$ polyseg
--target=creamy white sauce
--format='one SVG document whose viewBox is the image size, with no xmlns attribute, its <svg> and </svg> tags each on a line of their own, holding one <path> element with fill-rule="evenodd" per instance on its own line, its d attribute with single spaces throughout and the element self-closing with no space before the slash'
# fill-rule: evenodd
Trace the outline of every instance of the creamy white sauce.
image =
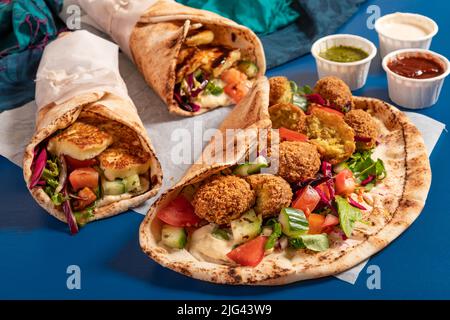
<svg viewBox="0 0 450 320">
<path fill-rule="evenodd" d="M 426 28 L 416 24 L 411 23 L 396 21 L 385 22 L 380 28 L 380 31 L 387 36 L 393 38 L 398 39 L 409 40 L 413 40 L 427 36 L 429 32 Z"/>
<path fill-rule="evenodd" d="M 219 106 L 227 106 L 233 104 L 232 100 L 223 92 L 219 95 L 207 94 L 203 94 L 199 95 L 195 101 L 195 103 L 199 104 L 202 107 L 208 109 L 213 108 Z"/>
<path fill-rule="evenodd" d="M 207 261 L 212 263 L 225 264 L 230 264 L 234 263 L 225 255 L 233 249 L 233 240 L 223 240 L 216 237 L 211 234 L 216 226 L 212 224 L 208 224 L 194 231 L 191 236 L 188 249 L 191 254 L 199 260 L 203 261 Z"/>
</svg>

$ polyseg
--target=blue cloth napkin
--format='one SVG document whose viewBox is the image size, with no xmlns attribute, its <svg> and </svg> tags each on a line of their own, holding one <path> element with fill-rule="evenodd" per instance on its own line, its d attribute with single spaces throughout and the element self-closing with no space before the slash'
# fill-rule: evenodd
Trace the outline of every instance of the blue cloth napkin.
<svg viewBox="0 0 450 320">
<path fill-rule="evenodd" d="M 0 111 L 16 107 L 34 99 L 35 91 L 35 85 L 34 80 L 41 56 L 44 48 L 47 43 L 56 37 L 58 33 L 64 26 L 59 19 L 57 14 L 61 10 L 63 0 L 0 0 Z"/>
</svg>

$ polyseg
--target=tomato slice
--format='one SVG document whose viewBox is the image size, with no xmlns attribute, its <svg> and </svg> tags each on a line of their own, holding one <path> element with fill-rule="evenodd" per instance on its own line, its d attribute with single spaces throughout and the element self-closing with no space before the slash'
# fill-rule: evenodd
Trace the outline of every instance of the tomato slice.
<svg viewBox="0 0 450 320">
<path fill-rule="evenodd" d="M 175 199 L 172 200 L 169 204 L 162 208 L 157 212 L 157 217 L 163 222 L 172 226 L 179 227 L 185 227 L 194 226 L 198 224 L 202 219 L 196 215 L 193 207 L 189 201 L 182 195 L 178 195 Z"/>
<path fill-rule="evenodd" d="M 347 195 L 353 192 L 354 191 L 356 186 L 352 171 L 348 169 L 344 169 L 336 175 L 335 179 L 335 183 L 336 193 L 339 195 Z"/>
<path fill-rule="evenodd" d="M 329 199 L 331 198 L 330 191 L 325 181 L 324 183 L 322 183 L 316 186 L 315 188 L 319 189 L 324 193 L 328 200 Z"/>
<path fill-rule="evenodd" d="M 320 197 L 317 191 L 312 187 L 308 185 L 302 189 L 297 192 L 296 195 L 297 196 L 292 203 L 292 207 L 301 210 L 307 215 L 315 209 L 317 205 L 320 201 Z"/>
<path fill-rule="evenodd" d="M 234 68 L 232 68 L 225 70 L 221 75 L 221 80 L 222 80 L 228 84 L 234 85 L 242 82 L 246 80 L 247 80 L 247 76 L 245 74 Z"/>
<path fill-rule="evenodd" d="M 301 141 L 303 142 L 308 141 L 308 137 L 305 135 L 296 131 L 292 130 L 282 127 L 280 127 L 279 130 L 280 139 L 282 140 L 293 141 Z"/>
<path fill-rule="evenodd" d="M 66 155 L 65 158 L 67 162 L 67 163 L 71 170 L 78 169 L 78 168 L 91 167 L 97 164 L 97 160 L 96 158 L 84 160 L 78 160 Z"/>
<path fill-rule="evenodd" d="M 314 112 L 313 111 L 314 109 L 318 109 L 331 113 L 335 114 L 341 117 L 344 117 L 344 114 L 341 112 L 337 110 L 331 108 L 325 107 L 314 106 L 310 106 L 308 109 L 308 113 Z"/>
<path fill-rule="evenodd" d="M 76 191 L 85 187 L 89 188 L 94 189 L 98 187 L 99 173 L 93 168 L 87 167 L 85 168 L 79 168 L 71 172 L 69 176 L 69 180 L 72 188 Z"/>
<path fill-rule="evenodd" d="M 73 205 L 74 203 L 74 209 L 77 210 L 81 210 L 85 208 L 91 204 L 97 199 L 96 195 L 90 188 L 86 187 L 85 187 L 79 191 L 77 195 L 79 199 L 74 200 Z"/>
<path fill-rule="evenodd" d="M 323 225 L 323 224 L 325 220 L 325 216 L 318 214 L 317 214 L 311 213 L 308 218 L 309 226 L 308 234 L 318 234 L 322 233 Z"/>
<path fill-rule="evenodd" d="M 242 266 L 247 266 L 254 267 L 258 265 L 262 260 L 264 256 L 265 249 L 265 245 L 267 241 L 267 237 L 263 236 L 259 236 L 237 247 L 228 253 L 227 257 Z"/>
</svg>

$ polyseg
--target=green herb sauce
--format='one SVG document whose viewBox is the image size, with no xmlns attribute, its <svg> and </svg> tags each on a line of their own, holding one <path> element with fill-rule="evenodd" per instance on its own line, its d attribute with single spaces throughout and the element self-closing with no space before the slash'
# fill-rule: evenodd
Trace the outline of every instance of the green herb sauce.
<svg viewBox="0 0 450 320">
<path fill-rule="evenodd" d="M 349 46 L 335 46 L 327 49 L 326 51 L 319 53 L 319 56 L 325 59 L 336 62 L 353 62 L 365 59 L 369 54 L 361 49 Z"/>
</svg>

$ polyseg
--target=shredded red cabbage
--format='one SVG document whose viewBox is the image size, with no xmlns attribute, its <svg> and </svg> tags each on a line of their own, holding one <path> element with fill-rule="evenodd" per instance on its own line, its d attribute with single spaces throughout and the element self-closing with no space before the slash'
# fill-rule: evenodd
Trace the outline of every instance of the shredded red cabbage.
<svg viewBox="0 0 450 320">
<path fill-rule="evenodd" d="M 62 208 L 66 216 L 67 224 L 68 222 L 70 232 L 72 235 L 78 233 L 79 230 L 78 227 L 75 217 L 73 213 L 68 195 L 67 189 L 67 185 L 66 184 L 62 190 L 63 196 L 67 198 L 62 204 Z"/>
<path fill-rule="evenodd" d="M 319 195 L 320 197 L 320 202 L 326 207 L 330 208 L 336 215 L 338 214 L 332 203 L 331 199 L 328 199 L 328 198 L 325 194 L 320 188 L 316 187 L 314 187 L 314 188 Z"/>
<path fill-rule="evenodd" d="M 31 181 L 29 187 L 30 189 L 35 187 L 41 181 L 40 179 L 46 165 L 47 157 L 47 153 L 45 147 L 44 147 L 39 152 L 37 157 L 34 157 L 34 164 L 32 164 L 33 171 L 32 174 Z"/>
<path fill-rule="evenodd" d="M 350 205 L 351 205 L 359 209 L 363 210 L 367 210 L 367 209 L 356 201 L 354 200 L 350 197 L 347 198 L 349 199 L 347 199 Z"/>
<path fill-rule="evenodd" d="M 374 175 L 370 175 L 365 179 L 361 182 L 362 187 L 363 186 L 365 186 L 371 182 L 375 179 L 375 176 Z"/>
<path fill-rule="evenodd" d="M 192 91 L 191 93 L 191 97 L 195 98 L 196 97 L 205 89 L 209 81 L 208 80 L 204 80 L 197 89 Z"/>
<path fill-rule="evenodd" d="M 311 94 L 306 94 L 305 97 L 307 98 L 308 102 L 315 103 L 324 106 L 326 106 L 326 102 L 325 99 L 323 99 L 321 95 L 317 93 L 313 93 Z"/>
<path fill-rule="evenodd" d="M 335 191 L 334 182 L 332 178 L 332 167 L 331 163 L 328 162 L 323 160 L 321 168 L 322 174 L 326 177 L 331 178 L 326 181 L 326 184 L 330 195 L 330 199 L 332 202 L 335 198 Z"/>
</svg>

